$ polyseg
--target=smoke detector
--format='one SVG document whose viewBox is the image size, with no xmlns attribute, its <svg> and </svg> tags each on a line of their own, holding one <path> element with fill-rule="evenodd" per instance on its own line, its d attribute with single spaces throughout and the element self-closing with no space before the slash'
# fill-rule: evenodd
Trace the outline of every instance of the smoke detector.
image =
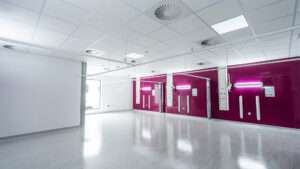
<svg viewBox="0 0 300 169">
<path fill-rule="evenodd" d="M 175 2 L 171 2 L 167 1 L 166 2 L 162 4 L 158 7 L 155 9 L 154 14 L 155 15 L 157 19 L 162 20 L 173 20 L 179 18 L 181 14 L 181 9 Z"/>
</svg>

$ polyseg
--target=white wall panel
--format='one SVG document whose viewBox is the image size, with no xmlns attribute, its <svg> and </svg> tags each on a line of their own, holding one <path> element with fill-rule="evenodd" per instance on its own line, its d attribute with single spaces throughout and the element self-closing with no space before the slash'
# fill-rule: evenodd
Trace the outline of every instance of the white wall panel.
<svg viewBox="0 0 300 169">
<path fill-rule="evenodd" d="M 111 111 L 127 110 L 132 109 L 132 95 L 133 91 L 132 86 L 132 79 L 130 79 L 126 77 L 118 77 L 108 76 L 110 77 L 101 78 L 101 105 L 100 112 Z"/>
<path fill-rule="evenodd" d="M 32 55 L 28 54 L 5 50 L 1 50 L 0 55 L 0 137 L 3 137 L 29 133 L 75 126 L 80 125 L 80 102 L 81 80 L 81 63 L 69 61 L 52 57 Z"/>
</svg>

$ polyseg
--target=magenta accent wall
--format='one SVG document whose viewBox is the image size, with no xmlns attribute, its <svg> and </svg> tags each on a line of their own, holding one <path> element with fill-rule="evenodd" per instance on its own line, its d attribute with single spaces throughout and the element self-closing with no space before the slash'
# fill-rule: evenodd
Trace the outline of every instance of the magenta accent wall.
<svg viewBox="0 0 300 169">
<path fill-rule="evenodd" d="M 133 108 L 136 109 L 142 110 L 157 111 L 158 113 L 159 109 L 159 105 L 155 104 L 154 99 L 154 95 L 153 97 L 151 91 L 141 91 L 140 102 L 141 104 L 135 104 L 136 102 L 136 91 L 135 89 L 136 83 L 137 82 L 133 81 Z M 165 83 L 166 85 L 166 76 L 164 75 L 161 76 L 155 77 L 147 77 L 141 78 L 141 84 L 140 86 L 141 88 L 146 87 L 151 87 L 153 90 L 154 88 L 155 83 L 152 82 L 161 82 L 163 86 L 163 91 L 167 90 L 166 89 Z M 147 103 L 148 95 L 150 96 L 151 100 L 150 104 L 150 109 L 148 109 L 148 105 L 143 108 L 142 106 L 142 95 L 145 95 L 146 105 Z M 165 105 L 166 101 L 165 94 L 163 94 L 164 98 L 163 99 L 163 113 L 165 110 Z M 148 81 L 153 81 L 151 82 L 146 82 Z"/>
<path fill-rule="evenodd" d="M 252 80 L 262 81 L 264 85 L 275 86 L 276 96 L 275 98 L 268 98 L 264 96 L 264 89 L 247 90 L 243 89 L 243 90 L 234 88 L 229 92 L 230 110 L 228 111 L 219 111 L 218 106 L 218 84 L 217 69 L 211 69 L 189 72 L 190 74 L 207 77 L 211 79 L 211 94 L 212 114 L 212 118 L 245 122 L 251 123 L 272 125 L 295 128 L 300 128 L 300 100 L 299 102 L 300 94 L 300 57 L 295 58 L 277 60 L 267 62 L 263 62 L 252 64 L 229 66 L 228 70 L 232 83 L 239 81 Z M 191 99 L 191 105 L 192 113 L 190 115 L 202 117 L 206 117 L 206 110 L 204 105 L 201 104 L 206 103 L 204 99 L 205 95 L 199 95 L 199 97 L 193 101 Z M 200 86 L 204 88 L 202 82 L 192 77 L 174 75 L 174 83 L 189 83 L 196 86 Z M 261 119 L 259 122 L 256 118 L 255 96 L 260 96 Z M 239 107 L 239 96 L 243 95 L 244 113 L 244 118 L 240 120 Z M 174 106 L 172 107 L 165 107 L 165 112 L 178 114 L 176 100 L 174 100 Z M 162 75 L 159 77 L 149 77 L 146 79 L 160 81 L 165 83 L 166 79 L 166 75 Z M 135 105 L 135 81 L 134 83 L 134 90 L 133 98 L 134 102 L 133 109 L 141 109 L 140 105 Z M 174 99 L 177 95 L 179 91 L 174 91 Z M 247 114 L 251 111 L 251 115 Z"/>
</svg>

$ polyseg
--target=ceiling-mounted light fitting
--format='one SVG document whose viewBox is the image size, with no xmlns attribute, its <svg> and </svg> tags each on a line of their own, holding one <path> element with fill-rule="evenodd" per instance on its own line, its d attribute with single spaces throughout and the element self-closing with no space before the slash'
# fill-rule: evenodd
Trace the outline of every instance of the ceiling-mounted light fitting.
<svg viewBox="0 0 300 169">
<path fill-rule="evenodd" d="M 132 59 L 138 59 L 144 57 L 144 55 L 136 53 L 129 53 L 125 56 Z"/>
<path fill-rule="evenodd" d="M 104 55 L 104 52 L 100 50 L 94 49 L 86 49 L 85 52 L 86 54 L 94 56 L 100 56 Z"/>
</svg>

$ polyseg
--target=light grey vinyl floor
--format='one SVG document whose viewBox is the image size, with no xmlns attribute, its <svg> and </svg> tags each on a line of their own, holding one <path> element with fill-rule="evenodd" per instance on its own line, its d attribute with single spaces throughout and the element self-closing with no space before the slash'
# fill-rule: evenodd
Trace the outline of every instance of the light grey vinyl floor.
<svg viewBox="0 0 300 169">
<path fill-rule="evenodd" d="M 132 112 L 122 112 L 118 113 L 110 113 L 95 115 L 90 115 L 86 117 L 86 125 L 84 129 L 76 128 L 11 138 L 0 140 L 0 169 L 300 169 L 300 130 L 255 125 L 251 125 L 225 121 L 209 120 L 198 118 L 181 116 L 167 115 L 156 113 Z"/>
</svg>

